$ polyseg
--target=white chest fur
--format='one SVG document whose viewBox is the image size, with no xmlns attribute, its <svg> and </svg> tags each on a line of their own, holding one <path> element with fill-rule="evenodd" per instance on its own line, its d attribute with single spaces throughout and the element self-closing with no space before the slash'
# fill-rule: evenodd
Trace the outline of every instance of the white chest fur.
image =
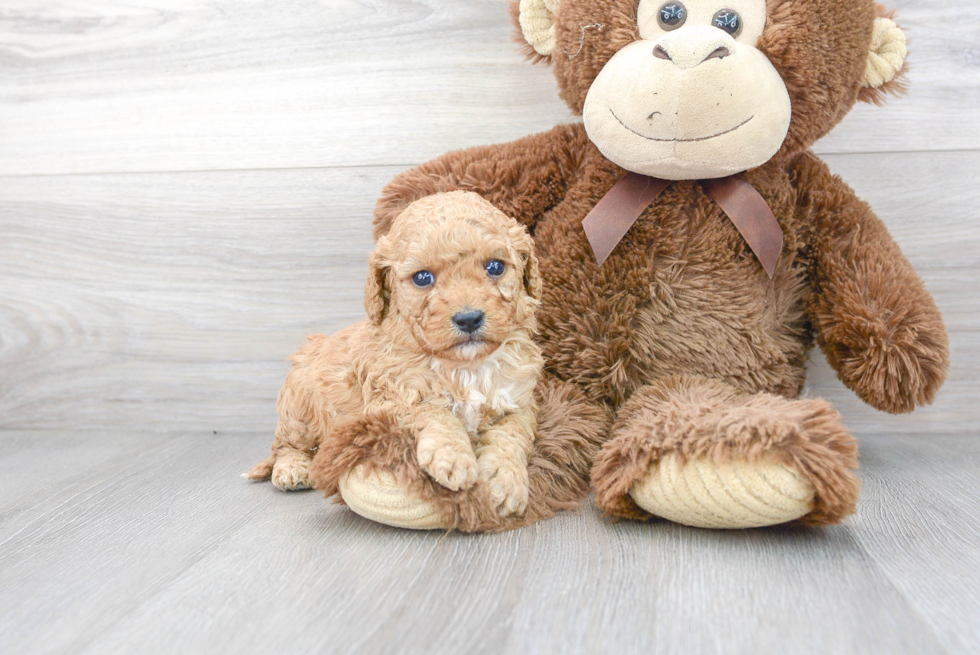
<svg viewBox="0 0 980 655">
<path fill-rule="evenodd" d="M 475 435 L 488 412 L 501 413 L 519 410 L 516 397 L 518 385 L 516 381 L 507 379 L 502 375 L 501 364 L 496 358 L 490 357 L 475 368 L 442 367 L 435 361 L 432 368 L 445 376 L 448 407 L 463 423 L 468 432 Z"/>
</svg>

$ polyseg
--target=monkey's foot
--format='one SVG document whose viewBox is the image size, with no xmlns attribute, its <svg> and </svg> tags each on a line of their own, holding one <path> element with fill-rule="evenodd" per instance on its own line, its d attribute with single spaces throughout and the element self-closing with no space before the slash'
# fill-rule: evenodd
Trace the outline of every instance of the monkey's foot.
<svg viewBox="0 0 980 655">
<path fill-rule="evenodd" d="M 425 501 L 397 482 L 393 475 L 387 471 L 379 470 L 366 473 L 363 466 L 358 466 L 340 477 L 339 484 L 340 495 L 351 510 L 365 518 L 391 526 L 418 530 L 447 529 L 452 526 L 446 525 L 439 511 L 433 503 Z"/>
<path fill-rule="evenodd" d="M 774 461 L 761 460 L 753 463 L 736 459 L 714 464 L 708 457 L 684 462 L 679 454 L 672 453 L 661 458 L 645 477 L 633 484 L 629 494 L 639 507 L 653 515 L 686 525 L 705 528 L 749 528 L 775 525 L 800 519 L 812 511 L 815 488 L 792 468 Z"/>
<path fill-rule="evenodd" d="M 745 528 L 766 526 L 795 521 L 811 525 L 835 524 L 854 512 L 859 489 L 855 442 L 840 423 L 839 416 L 824 400 L 797 400 L 765 393 L 743 394 L 720 381 L 690 376 L 676 376 L 639 389 L 620 410 L 609 440 L 603 445 L 592 467 L 592 481 L 599 507 L 611 516 L 645 519 L 655 516 L 692 526 L 710 528 Z"/>
</svg>

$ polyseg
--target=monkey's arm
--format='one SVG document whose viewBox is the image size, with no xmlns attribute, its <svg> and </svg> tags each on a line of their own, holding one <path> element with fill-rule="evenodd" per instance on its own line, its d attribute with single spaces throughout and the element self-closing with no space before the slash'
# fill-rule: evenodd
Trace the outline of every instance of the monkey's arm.
<svg viewBox="0 0 980 655">
<path fill-rule="evenodd" d="M 375 209 L 374 236 L 378 238 L 387 232 L 393 219 L 411 202 L 428 195 L 459 190 L 473 191 L 481 195 L 503 212 L 530 227 L 543 212 L 559 203 L 566 193 L 570 173 L 577 167 L 578 157 L 586 150 L 587 138 L 581 125 L 561 125 L 546 132 L 531 135 L 510 143 L 475 147 L 449 153 L 400 174 L 385 187 Z"/>
<path fill-rule="evenodd" d="M 916 405 L 931 403 L 946 376 L 949 363 L 947 334 L 938 308 L 923 283 L 879 219 L 840 178 L 831 174 L 825 164 L 809 153 L 799 158 L 793 170 L 807 245 L 805 256 L 809 259 L 811 290 L 807 299 L 807 311 L 816 330 L 817 339 L 838 377 L 864 401 L 880 410 L 896 413 L 912 411 Z"/>
</svg>

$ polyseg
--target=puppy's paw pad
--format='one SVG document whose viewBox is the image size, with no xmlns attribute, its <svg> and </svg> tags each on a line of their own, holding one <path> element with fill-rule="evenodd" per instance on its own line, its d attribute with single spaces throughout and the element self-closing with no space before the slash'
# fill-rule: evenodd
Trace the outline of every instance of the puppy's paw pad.
<svg viewBox="0 0 980 655">
<path fill-rule="evenodd" d="M 473 453 L 461 448 L 456 448 L 448 444 L 434 450 L 419 448 L 419 462 L 422 467 L 438 484 L 454 491 L 471 487 L 476 482 L 478 475 L 476 459 Z"/>
<path fill-rule="evenodd" d="M 277 462 L 272 473 L 271 480 L 274 485 L 281 490 L 286 491 L 290 491 L 308 489 L 312 487 L 309 478 L 309 460 L 289 459 Z"/>
<path fill-rule="evenodd" d="M 500 516 L 522 515 L 527 507 L 529 495 L 527 468 L 516 466 L 504 465 L 498 466 L 494 463 L 485 463 L 481 460 L 480 471 L 480 477 L 487 485 L 491 500 Z"/>
</svg>

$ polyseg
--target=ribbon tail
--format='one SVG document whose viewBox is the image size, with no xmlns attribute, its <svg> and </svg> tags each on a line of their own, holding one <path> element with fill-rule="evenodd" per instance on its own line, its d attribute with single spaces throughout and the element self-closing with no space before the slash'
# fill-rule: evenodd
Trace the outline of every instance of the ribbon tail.
<svg viewBox="0 0 980 655">
<path fill-rule="evenodd" d="M 710 197 L 718 204 L 733 223 L 763 266 L 770 279 L 774 276 L 779 257 L 784 244 L 784 236 L 781 228 L 765 200 L 749 182 L 736 176 L 730 176 L 725 178 L 702 180 L 701 182 Z"/>
<path fill-rule="evenodd" d="M 615 185 L 595 206 L 583 220 L 582 225 L 597 262 L 600 268 L 618 244 L 643 212 L 664 189 L 668 186 L 670 182 L 636 173 L 629 173 Z"/>
</svg>

